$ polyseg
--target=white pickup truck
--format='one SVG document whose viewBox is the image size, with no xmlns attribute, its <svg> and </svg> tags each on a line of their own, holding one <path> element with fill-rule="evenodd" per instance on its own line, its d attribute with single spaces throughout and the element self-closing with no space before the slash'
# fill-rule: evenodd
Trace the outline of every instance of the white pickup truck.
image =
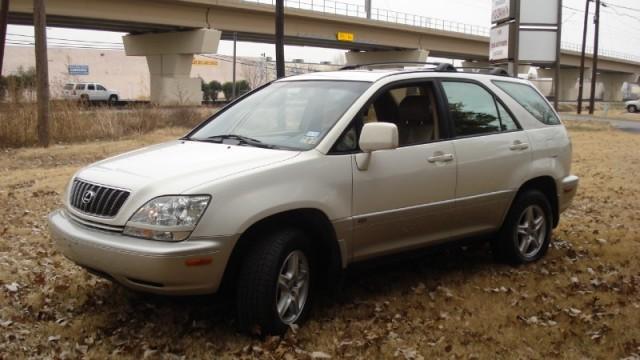
<svg viewBox="0 0 640 360">
<path fill-rule="evenodd" d="M 80 101 L 84 103 L 95 102 L 106 102 L 111 105 L 119 100 L 119 96 L 117 91 L 107 89 L 106 87 L 98 83 L 86 83 L 66 83 L 63 89 L 63 97 L 68 100 Z"/>
</svg>

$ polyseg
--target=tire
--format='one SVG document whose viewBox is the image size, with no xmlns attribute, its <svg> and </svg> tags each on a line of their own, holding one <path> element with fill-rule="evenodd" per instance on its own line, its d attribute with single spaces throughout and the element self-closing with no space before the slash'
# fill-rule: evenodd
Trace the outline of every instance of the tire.
<svg viewBox="0 0 640 360">
<path fill-rule="evenodd" d="M 638 110 L 637 106 L 635 105 L 629 105 L 627 108 L 628 112 L 632 113 L 636 113 Z"/>
<path fill-rule="evenodd" d="M 293 228 L 275 232 L 263 239 L 258 240 L 245 257 L 239 272 L 237 286 L 237 310 L 238 324 L 241 331 L 260 336 L 271 335 L 283 335 L 292 324 L 300 324 L 307 318 L 311 307 L 314 287 L 313 278 L 313 260 L 311 256 L 310 243 L 304 233 Z M 296 257 L 298 261 L 299 267 L 294 266 Z M 279 302 L 283 310 L 279 312 Z"/>
<path fill-rule="evenodd" d="M 518 195 L 514 201 L 502 227 L 497 237 L 492 240 L 491 244 L 493 253 L 497 260 L 515 265 L 530 263 L 538 260 L 546 254 L 550 243 L 553 224 L 553 218 L 551 206 L 547 197 L 541 192 L 537 190 L 526 190 Z"/>
<path fill-rule="evenodd" d="M 115 104 L 118 100 L 118 96 L 116 95 L 111 95 L 108 100 L 108 105 L 111 106 L 115 105 Z"/>
<path fill-rule="evenodd" d="M 90 100 L 88 96 L 86 95 L 81 95 L 79 99 L 79 101 L 80 105 L 85 106 L 91 105 L 90 104 Z"/>
</svg>

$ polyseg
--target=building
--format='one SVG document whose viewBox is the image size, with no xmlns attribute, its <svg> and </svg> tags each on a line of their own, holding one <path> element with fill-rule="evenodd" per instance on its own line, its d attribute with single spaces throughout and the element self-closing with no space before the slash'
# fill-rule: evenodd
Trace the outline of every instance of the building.
<svg viewBox="0 0 640 360">
<path fill-rule="evenodd" d="M 149 69 L 145 57 L 126 56 L 123 50 L 112 50 L 56 47 L 48 49 L 49 71 L 51 94 L 53 98 L 59 98 L 66 82 L 96 82 L 119 92 L 122 100 L 148 100 L 150 95 Z M 215 80 L 221 83 L 232 81 L 233 57 L 220 55 L 194 55 L 191 77 L 200 78 L 207 82 Z M 275 78 L 275 65 L 271 58 L 250 58 L 238 57 L 237 62 L 237 80 L 247 80 L 252 88 Z M 34 47 L 18 46 L 6 46 L 5 53 L 3 76 L 17 72 L 20 68 L 27 69 L 35 66 Z M 308 64 L 297 60 L 286 64 L 287 75 L 314 71 L 336 70 L 337 65 L 325 64 Z"/>
</svg>

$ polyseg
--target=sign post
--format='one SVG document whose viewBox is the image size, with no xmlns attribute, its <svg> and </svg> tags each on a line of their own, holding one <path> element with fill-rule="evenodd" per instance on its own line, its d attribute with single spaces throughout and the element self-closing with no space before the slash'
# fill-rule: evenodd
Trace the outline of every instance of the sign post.
<svg viewBox="0 0 640 360">
<path fill-rule="evenodd" d="M 555 67 L 554 84 L 554 103 L 556 107 L 559 95 L 560 59 L 562 0 L 492 0 L 492 27 L 490 39 L 490 62 L 497 65 L 507 65 L 510 72 L 514 77 L 518 77 L 518 65 L 523 64 L 542 67 Z"/>
</svg>

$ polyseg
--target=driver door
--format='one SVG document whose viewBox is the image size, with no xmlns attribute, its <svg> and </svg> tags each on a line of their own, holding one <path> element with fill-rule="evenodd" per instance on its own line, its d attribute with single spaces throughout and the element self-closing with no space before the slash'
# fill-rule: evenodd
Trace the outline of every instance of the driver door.
<svg viewBox="0 0 640 360">
<path fill-rule="evenodd" d="M 398 149 L 371 152 L 368 168 L 360 171 L 357 161 L 364 154 L 353 155 L 353 194 L 354 240 L 352 250 L 355 262 L 366 259 L 422 246 L 446 238 L 453 223 L 451 219 L 456 182 L 456 160 L 455 151 L 445 132 L 440 97 L 433 83 L 427 81 L 390 87 L 379 94 L 363 112 L 362 123 L 377 121 L 394 123 L 398 126 L 400 142 Z"/>
</svg>

